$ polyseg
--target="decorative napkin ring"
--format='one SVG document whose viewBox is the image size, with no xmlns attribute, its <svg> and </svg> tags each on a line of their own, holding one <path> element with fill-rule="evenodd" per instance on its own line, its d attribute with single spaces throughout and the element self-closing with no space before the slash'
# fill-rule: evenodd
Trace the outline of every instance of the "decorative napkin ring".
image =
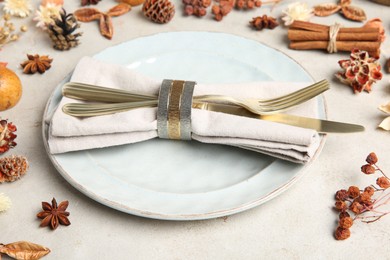
<svg viewBox="0 0 390 260">
<path fill-rule="evenodd" d="M 170 80 L 164 79 L 161 85 L 158 99 L 157 122 L 157 129 L 159 138 L 182 140 L 191 140 L 191 114 L 193 91 L 197 82 L 176 80 Z"/>
</svg>

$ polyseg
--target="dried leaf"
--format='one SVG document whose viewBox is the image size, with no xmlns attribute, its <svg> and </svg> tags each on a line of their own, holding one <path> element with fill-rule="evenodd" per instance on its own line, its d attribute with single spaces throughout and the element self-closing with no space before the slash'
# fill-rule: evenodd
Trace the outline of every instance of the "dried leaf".
<svg viewBox="0 0 390 260">
<path fill-rule="evenodd" d="M 316 16 L 322 16 L 320 17 L 328 16 L 337 12 L 341 9 L 341 6 L 333 3 L 324 3 L 326 4 L 322 4 L 314 6 L 314 11 L 313 11 Z"/>
<path fill-rule="evenodd" d="M 364 10 L 359 7 L 353 6 L 345 6 L 343 7 L 342 8 L 342 12 L 346 18 L 347 18 L 354 21 L 362 21 L 366 20 L 366 15 L 364 11 Z"/>
<path fill-rule="evenodd" d="M 50 253 L 50 249 L 47 248 L 36 244 L 25 241 L 21 241 L 12 243 L 6 245 L 0 244 L 0 253 L 2 253 L 6 254 L 11 257 L 17 259 L 27 260 L 31 260 L 38 259 Z"/>
<path fill-rule="evenodd" d="M 99 25 L 101 34 L 105 37 L 109 39 L 111 39 L 113 35 L 113 28 L 111 16 L 107 15 L 102 15 L 100 18 Z"/>
<path fill-rule="evenodd" d="M 379 127 L 387 131 L 389 131 L 390 129 L 390 117 L 385 118 L 380 124 Z"/>
<path fill-rule="evenodd" d="M 352 0 L 341 0 L 340 3 L 341 6 L 346 6 L 351 4 Z"/>
<path fill-rule="evenodd" d="M 390 102 L 385 105 L 383 105 L 379 106 L 379 110 L 380 110 L 385 113 L 390 115 Z"/>
<path fill-rule="evenodd" d="M 127 4 L 123 3 L 120 3 L 109 10 L 106 14 L 110 16 L 119 16 L 124 14 L 130 11 L 131 10 L 131 6 Z"/>
<path fill-rule="evenodd" d="M 81 8 L 83 9 L 79 9 L 74 12 L 74 15 L 78 21 L 85 22 L 89 22 L 95 20 L 99 20 L 102 15 L 102 13 L 98 10 L 94 8 Z"/>
</svg>

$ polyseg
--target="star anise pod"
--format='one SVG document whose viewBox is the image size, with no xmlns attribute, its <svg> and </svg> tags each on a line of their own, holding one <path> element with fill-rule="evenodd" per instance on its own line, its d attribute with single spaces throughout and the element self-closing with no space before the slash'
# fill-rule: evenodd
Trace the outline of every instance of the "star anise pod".
<svg viewBox="0 0 390 260">
<path fill-rule="evenodd" d="M 252 27 L 257 30 L 261 30 L 265 28 L 269 29 L 273 29 L 279 25 L 275 18 L 271 17 L 272 16 L 262 15 L 264 16 L 259 16 L 252 19 L 253 20 L 249 22 Z"/>
<path fill-rule="evenodd" d="M 33 55 L 27 54 L 28 60 L 24 61 L 21 65 L 25 74 L 33 74 L 37 72 L 38 72 L 42 74 L 51 67 L 51 63 L 54 59 L 50 59 L 47 55 L 43 55 L 41 56 L 37 54 Z"/>
<path fill-rule="evenodd" d="M 42 227 L 49 226 L 50 224 L 51 229 L 55 230 L 59 225 L 59 224 L 67 226 L 71 224 L 68 218 L 70 214 L 69 212 L 65 211 L 69 204 L 69 201 L 65 201 L 61 202 L 57 207 L 57 203 L 55 199 L 55 198 L 52 199 L 52 203 L 51 205 L 47 202 L 42 202 L 42 207 L 43 211 L 39 212 L 37 215 L 38 218 L 42 219 L 40 226 Z"/>
</svg>

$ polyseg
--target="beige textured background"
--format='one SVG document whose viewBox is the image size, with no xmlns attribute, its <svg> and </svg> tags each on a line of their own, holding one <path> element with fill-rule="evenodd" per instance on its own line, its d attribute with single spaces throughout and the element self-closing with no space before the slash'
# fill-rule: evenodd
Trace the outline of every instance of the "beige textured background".
<svg viewBox="0 0 390 260">
<path fill-rule="evenodd" d="M 284 1 L 271 12 L 268 7 L 246 12 L 234 11 L 221 22 L 215 22 L 209 15 L 202 19 L 182 16 L 182 5 L 179 0 L 175 0 L 177 10 L 173 21 L 165 25 L 151 23 L 143 17 L 139 7 L 135 7 L 129 14 L 113 19 L 115 33 L 111 41 L 101 37 L 96 22 L 82 24 L 83 34 L 80 46 L 68 52 L 60 52 L 51 48 L 51 43 L 47 36 L 35 28 L 31 18 L 22 20 L 16 19 L 17 23 L 28 22 L 29 30 L 18 42 L 5 46 L 0 53 L 0 60 L 9 62 L 9 68 L 15 70 L 23 82 L 24 90 L 22 99 L 16 107 L 0 114 L 4 118 L 10 118 L 18 127 L 18 146 L 10 153 L 26 155 L 30 162 L 30 172 L 21 180 L 11 184 L 0 184 L 0 191 L 10 196 L 14 204 L 8 212 L 0 214 L 0 243 L 7 243 L 25 239 L 48 247 L 53 251 L 44 259 L 269 259 L 368 259 L 390 259 L 390 216 L 370 225 L 356 222 L 353 227 L 351 239 L 342 242 L 333 239 L 337 216 L 332 209 L 334 191 L 353 184 L 367 185 L 370 180 L 358 172 L 368 152 L 374 151 L 379 155 L 381 165 L 390 175 L 390 133 L 378 130 L 376 126 L 385 117 L 376 107 L 390 101 L 390 75 L 386 74 L 381 82 L 375 85 L 371 94 L 363 93 L 356 95 L 347 87 L 337 82 L 333 75 L 338 69 L 337 61 L 349 57 L 346 53 L 329 55 L 319 51 L 294 51 L 287 48 L 287 30 L 282 25 L 274 30 L 255 31 L 246 26 L 253 16 L 268 14 L 278 17 L 290 1 Z M 159 221 L 132 216 L 106 207 L 86 197 L 66 182 L 52 165 L 44 149 L 41 133 L 41 122 L 45 105 L 53 89 L 72 69 L 83 55 L 92 55 L 110 46 L 142 36 L 164 31 L 204 31 L 226 32 L 256 40 L 280 50 L 295 59 L 317 80 L 325 78 L 333 82 L 330 90 L 325 94 L 328 105 L 329 119 L 364 124 L 367 130 L 363 133 L 344 135 L 330 135 L 320 157 L 306 170 L 306 174 L 292 187 L 280 196 L 261 206 L 229 217 L 225 220 L 221 218 L 211 220 L 187 222 Z M 54 231 L 38 228 L 39 222 L 35 215 L 40 209 L 40 202 L 50 200 L 53 195 L 60 200 L 70 200 L 71 226 Z M 23 75 L 18 64 L 24 60 L 27 53 L 47 54 L 54 58 L 53 67 L 43 75 Z M 378 5 L 365 0 L 354 0 L 354 4 L 365 9 L 369 18 L 379 17 L 383 19 L 386 30 L 390 32 L 390 7 Z M 311 21 L 326 23 L 337 21 L 347 26 L 357 26 L 361 24 L 348 21 L 337 14 L 327 18 L 315 18 Z M 66 0 L 65 7 L 71 13 L 79 7 L 79 0 Z M 102 10 L 108 9 L 115 4 L 114 0 L 104 0 L 97 7 Z M 384 54 L 390 55 L 390 35 L 382 47 Z M 314 5 L 324 1 L 306 1 Z M 38 7 L 39 1 L 33 0 L 34 6 Z"/>
</svg>

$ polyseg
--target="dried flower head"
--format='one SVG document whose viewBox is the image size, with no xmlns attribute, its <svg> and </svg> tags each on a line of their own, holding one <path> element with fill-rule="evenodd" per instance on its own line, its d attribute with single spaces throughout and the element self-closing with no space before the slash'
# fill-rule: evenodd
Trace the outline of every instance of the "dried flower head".
<svg viewBox="0 0 390 260">
<path fill-rule="evenodd" d="M 354 186 L 350 186 L 348 190 L 348 196 L 353 199 L 358 197 L 360 195 L 360 191 L 358 187 Z"/>
<path fill-rule="evenodd" d="M 32 6 L 30 0 L 5 0 L 4 3 L 4 7 L 3 9 L 5 13 L 15 16 L 22 17 L 28 17 L 32 9 Z"/>
<path fill-rule="evenodd" d="M 17 137 L 15 133 L 17 129 L 16 126 L 6 120 L 1 120 L 0 118 L 0 154 L 3 153 L 16 146 L 16 142 L 13 140 Z"/>
<path fill-rule="evenodd" d="M 361 168 L 361 171 L 366 174 L 374 174 L 376 170 L 375 167 L 369 164 L 365 164 L 367 165 L 363 165 Z"/>
<path fill-rule="evenodd" d="M 12 182 L 17 180 L 27 173 L 28 167 L 28 162 L 26 158 L 22 156 L 13 156 L 15 155 L 7 157 L 0 158 L 0 183 L 7 182 Z"/>
<path fill-rule="evenodd" d="M 348 194 L 347 190 L 343 189 L 342 189 L 338 191 L 337 191 L 335 195 L 336 200 L 340 200 L 343 201 L 347 199 L 348 198 Z"/>
<path fill-rule="evenodd" d="M 390 131 L 390 102 L 384 105 L 379 106 L 379 110 L 380 110 L 384 113 L 388 115 L 379 125 L 379 127 L 383 129 L 383 130 Z M 389 58 L 389 62 L 390 64 L 390 60 Z"/>
<path fill-rule="evenodd" d="M 368 52 L 356 49 L 353 49 L 350 56 L 350 59 L 346 60 L 340 60 L 339 63 L 340 67 L 345 70 L 336 74 L 336 77 L 343 83 L 348 85 L 352 87 L 355 93 L 361 92 L 364 90 L 367 92 L 371 92 L 372 84 L 378 80 L 382 79 L 381 66 L 376 60 L 376 59 L 369 56 Z"/>
<path fill-rule="evenodd" d="M 341 212 L 340 212 L 339 217 L 340 221 L 342 218 L 349 217 L 350 217 L 350 214 L 348 212 L 344 211 L 343 211 Z"/>
<path fill-rule="evenodd" d="M 10 20 L 11 18 L 9 14 L 4 14 L 0 19 L 3 23 L 4 24 L 0 25 L 0 48 L 4 45 L 11 42 L 18 40 L 20 36 L 20 33 L 18 33 L 15 31 L 15 27 L 13 23 Z M 24 27 L 22 26 L 20 30 L 21 32 L 25 32 Z"/>
<path fill-rule="evenodd" d="M 382 188 L 385 189 L 389 188 L 390 186 L 390 182 L 388 178 L 387 180 L 387 178 L 383 176 L 384 177 L 379 177 L 376 181 L 377 185 Z"/>
<path fill-rule="evenodd" d="M 373 187 L 369 186 L 364 189 L 364 193 L 366 193 L 370 195 L 371 196 L 373 196 L 375 192 L 375 189 Z"/>
<path fill-rule="evenodd" d="M 338 240 L 344 240 L 350 237 L 350 231 L 349 229 L 345 229 L 341 227 L 338 227 L 335 232 L 335 238 Z"/>
<path fill-rule="evenodd" d="M 182 1 L 184 5 L 184 13 L 187 15 L 193 15 L 199 17 L 205 16 L 207 12 L 207 8 L 211 5 L 211 0 L 182 0 Z"/>
<path fill-rule="evenodd" d="M 336 209 L 340 211 L 343 211 L 347 209 L 347 205 L 345 201 L 338 200 L 337 202 L 336 200 L 335 207 Z"/>
<path fill-rule="evenodd" d="M 343 228 L 344 229 L 350 229 L 348 228 L 352 227 L 353 223 L 353 219 L 350 217 L 343 217 L 345 218 L 341 218 L 339 221 L 339 227 Z"/>
<path fill-rule="evenodd" d="M 349 208 L 353 213 L 358 214 L 362 212 L 364 207 L 357 201 L 354 201 L 350 206 Z"/>
<path fill-rule="evenodd" d="M 37 22 L 36 26 L 41 28 L 42 29 L 46 30 L 47 29 L 47 25 L 52 24 L 53 24 L 56 19 L 60 19 L 60 14 L 62 9 L 62 5 L 58 5 L 51 3 L 46 4 L 48 5 L 42 6 L 44 5 L 39 6 L 39 10 L 36 11 L 36 16 L 32 19 Z"/>
<path fill-rule="evenodd" d="M 378 159 L 375 153 L 373 152 L 371 152 L 366 158 L 366 162 L 370 164 L 370 165 L 375 164 L 377 163 Z"/>
<path fill-rule="evenodd" d="M 10 198 L 5 195 L 2 193 L 0 193 L 0 212 L 4 212 L 8 210 L 11 206 L 12 205 L 11 202 Z"/>
<path fill-rule="evenodd" d="M 283 19 L 285 25 L 288 26 L 292 24 L 295 20 L 305 21 L 309 21 L 310 19 L 313 15 L 313 9 L 308 7 L 309 6 L 305 3 L 300 2 L 296 2 L 289 5 L 288 5 L 287 9 L 283 11 L 284 16 L 282 17 L 282 21 Z"/>
</svg>

